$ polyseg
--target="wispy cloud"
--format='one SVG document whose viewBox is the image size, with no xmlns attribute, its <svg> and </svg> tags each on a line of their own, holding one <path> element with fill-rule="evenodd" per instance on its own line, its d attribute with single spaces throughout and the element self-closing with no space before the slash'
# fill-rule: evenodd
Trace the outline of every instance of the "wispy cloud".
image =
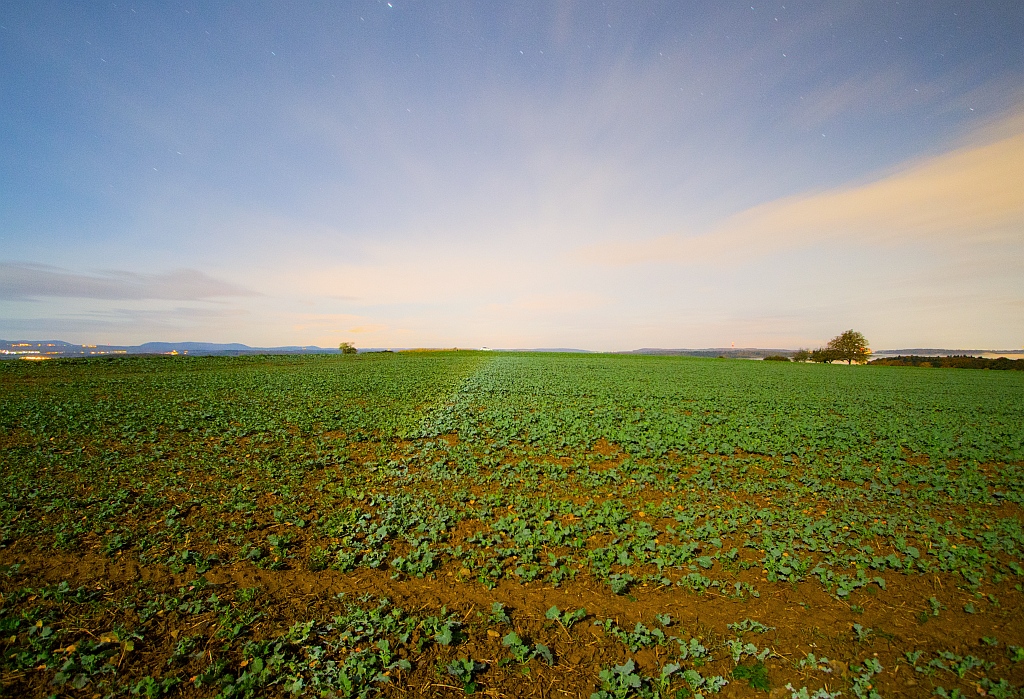
<svg viewBox="0 0 1024 699">
<path fill-rule="evenodd" d="M 588 260 L 616 266 L 652 262 L 694 263 L 755 257 L 785 249 L 807 247 L 843 239 L 864 241 L 874 244 L 898 244 L 923 240 L 960 243 L 1018 243 L 1024 241 L 1024 129 L 1013 134 L 906 165 L 876 180 L 821 192 L 787 197 L 748 209 L 729 218 L 705 233 L 670 235 L 638 242 L 619 242 L 582 248 L 578 255 Z M 1013 117 L 1007 123 L 1020 124 L 1020 117 Z"/>
<path fill-rule="evenodd" d="M 4 333 L 35 333 L 40 332 L 60 336 L 68 333 L 75 334 L 94 332 L 136 332 L 163 333 L 169 330 L 177 331 L 194 329 L 198 327 L 213 328 L 245 317 L 248 312 L 242 309 L 215 308 L 174 307 L 162 309 L 140 309 L 124 308 L 100 310 L 85 310 L 56 314 L 45 317 L 0 317 L 0 326 Z M 95 337 L 86 335 L 85 340 L 95 341 Z"/>
<path fill-rule="evenodd" d="M 256 292 L 219 280 L 193 269 L 181 269 L 159 274 L 145 274 L 122 271 L 107 271 L 91 274 L 84 274 L 48 265 L 0 262 L 0 300 L 19 301 L 43 298 L 82 298 L 112 300 L 159 300 L 195 301 L 229 297 L 256 296 Z"/>
<path fill-rule="evenodd" d="M 869 113 L 895 113 L 917 106 L 938 102 L 948 90 L 951 78 L 945 76 L 928 82 L 916 81 L 901 68 L 892 67 L 885 70 L 862 73 L 850 76 L 840 84 L 823 85 L 800 97 L 793 118 L 797 125 L 806 128 L 814 128 L 838 118 Z"/>
</svg>

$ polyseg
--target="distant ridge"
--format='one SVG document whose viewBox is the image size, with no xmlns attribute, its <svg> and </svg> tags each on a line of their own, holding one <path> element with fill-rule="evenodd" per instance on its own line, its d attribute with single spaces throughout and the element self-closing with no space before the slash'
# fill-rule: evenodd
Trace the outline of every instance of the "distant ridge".
<svg viewBox="0 0 1024 699">
<path fill-rule="evenodd" d="M 873 356 L 881 355 L 890 356 L 895 356 L 899 355 L 906 356 L 910 355 L 921 356 L 944 356 L 967 355 L 996 354 L 1020 354 L 1024 353 L 1024 349 L 1011 350 L 977 349 L 948 349 L 926 348 L 911 348 L 906 349 L 876 350 L 872 352 Z"/>
<path fill-rule="evenodd" d="M 131 347 L 142 352 L 153 353 L 162 353 L 175 350 L 182 351 L 196 352 L 205 351 L 249 351 L 254 348 L 240 343 L 229 343 L 225 344 L 198 342 L 184 342 L 180 343 L 160 342 L 148 342 L 141 345 Z"/>
<path fill-rule="evenodd" d="M 231 356 L 273 354 L 340 354 L 340 349 L 314 346 L 253 347 L 239 343 L 173 342 L 148 342 L 141 345 L 80 345 L 58 340 L 0 340 L 0 359 L 41 358 L 65 358 L 116 355 L 159 355 L 176 354 L 194 356 Z"/>
<path fill-rule="evenodd" d="M 620 353 L 666 356 L 718 357 L 755 359 L 762 359 L 767 356 L 776 355 L 792 357 L 796 351 L 791 349 L 747 348 L 731 348 L 678 349 L 644 348 Z M 967 349 L 914 348 L 910 349 L 894 349 L 876 350 L 872 352 L 871 357 L 918 356 L 956 356 L 960 355 L 979 356 L 992 356 L 1001 355 L 1016 356 L 1024 354 L 1024 349 L 1015 350 Z"/>
<path fill-rule="evenodd" d="M 0 340 L 0 359 L 39 358 L 65 358 L 116 355 L 169 355 L 173 354 L 193 356 L 226 356 L 300 354 L 339 354 L 341 350 L 334 348 L 325 348 L 313 345 L 268 347 L 254 347 L 239 343 L 175 342 L 149 342 L 138 345 L 80 345 L 58 340 Z M 434 348 L 430 351 L 439 351 L 445 349 L 481 350 L 502 352 L 531 352 L 592 353 L 592 350 L 568 348 L 499 349 L 485 348 Z M 393 351 L 415 351 L 411 348 L 397 347 L 358 348 L 358 353 L 367 353 Z"/>
</svg>

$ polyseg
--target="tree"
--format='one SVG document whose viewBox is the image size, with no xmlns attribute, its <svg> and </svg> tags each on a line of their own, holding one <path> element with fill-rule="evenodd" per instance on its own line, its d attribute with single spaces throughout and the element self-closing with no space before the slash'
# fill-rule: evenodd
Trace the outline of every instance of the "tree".
<svg viewBox="0 0 1024 699">
<path fill-rule="evenodd" d="M 804 362 L 808 361 L 811 357 L 811 350 L 802 348 L 793 353 L 792 361 L 797 362 Z"/>
<path fill-rule="evenodd" d="M 819 348 L 810 352 L 809 357 L 812 362 L 829 364 L 838 359 L 838 357 L 835 351 L 827 347 L 825 348 Z"/>
<path fill-rule="evenodd" d="M 344 354 L 357 354 L 357 348 L 349 342 L 342 342 L 339 346 L 339 350 Z"/>
<path fill-rule="evenodd" d="M 844 360 L 851 364 L 855 361 L 861 363 L 866 361 L 871 351 L 864 335 L 851 329 L 830 340 L 826 347 L 826 351 L 831 352 L 834 360 Z"/>
</svg>

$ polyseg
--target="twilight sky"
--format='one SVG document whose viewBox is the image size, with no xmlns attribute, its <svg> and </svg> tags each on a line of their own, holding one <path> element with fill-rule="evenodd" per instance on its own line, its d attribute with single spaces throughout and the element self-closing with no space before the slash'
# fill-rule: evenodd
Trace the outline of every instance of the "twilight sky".
<svg viewBox="0 0 1024 699">
<path fill-rule="evenodd" d="M 621 350 L 642 347 L 817 346 L 849 327 L 862 331 L 874 347 L 1022 347 L 1024 331 L 1024 3 L 991 1 L 831 2 L 425 2 L 64 2 L 16 0 L 0 7 L 0 337 L 117 344 L 190 340 L 286 345 L 558 347 Z"/>
</svg>

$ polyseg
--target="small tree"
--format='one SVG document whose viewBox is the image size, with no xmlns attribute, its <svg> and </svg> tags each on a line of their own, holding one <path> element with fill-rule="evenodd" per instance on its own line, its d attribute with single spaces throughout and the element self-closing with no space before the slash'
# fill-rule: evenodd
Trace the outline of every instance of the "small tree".
<svg viewBox="0 0 1024 699">
<path fill-rule="evenodd" d="M 835 351 L 827 347 L 815 349 L 809 353 L 809 357 L 812 362 L 829 364 L 838 359 Z"/>
<path fill-rule="evenodd" d="M 831 352 L 835 360 L 844 360 L 851 364 L 855 361 L 861 363 L 866 361 L 871 351 L 864 335 L 851 329 L 830 340 L 825 350 Z"/>
<path fill-rule="evenodd" d="M 344 354 L 357 354 L 357 348 L 349 342 L 342 342 L 339 346 L 339 350 Z"/>
<path fill-rule="evenodd" d="M 793 353 L 792 361 L 797 362 L 804 362 L 808 361 L 811 357 L 811 351 L 808 349 L 802 348 Z"/>
</svg>

